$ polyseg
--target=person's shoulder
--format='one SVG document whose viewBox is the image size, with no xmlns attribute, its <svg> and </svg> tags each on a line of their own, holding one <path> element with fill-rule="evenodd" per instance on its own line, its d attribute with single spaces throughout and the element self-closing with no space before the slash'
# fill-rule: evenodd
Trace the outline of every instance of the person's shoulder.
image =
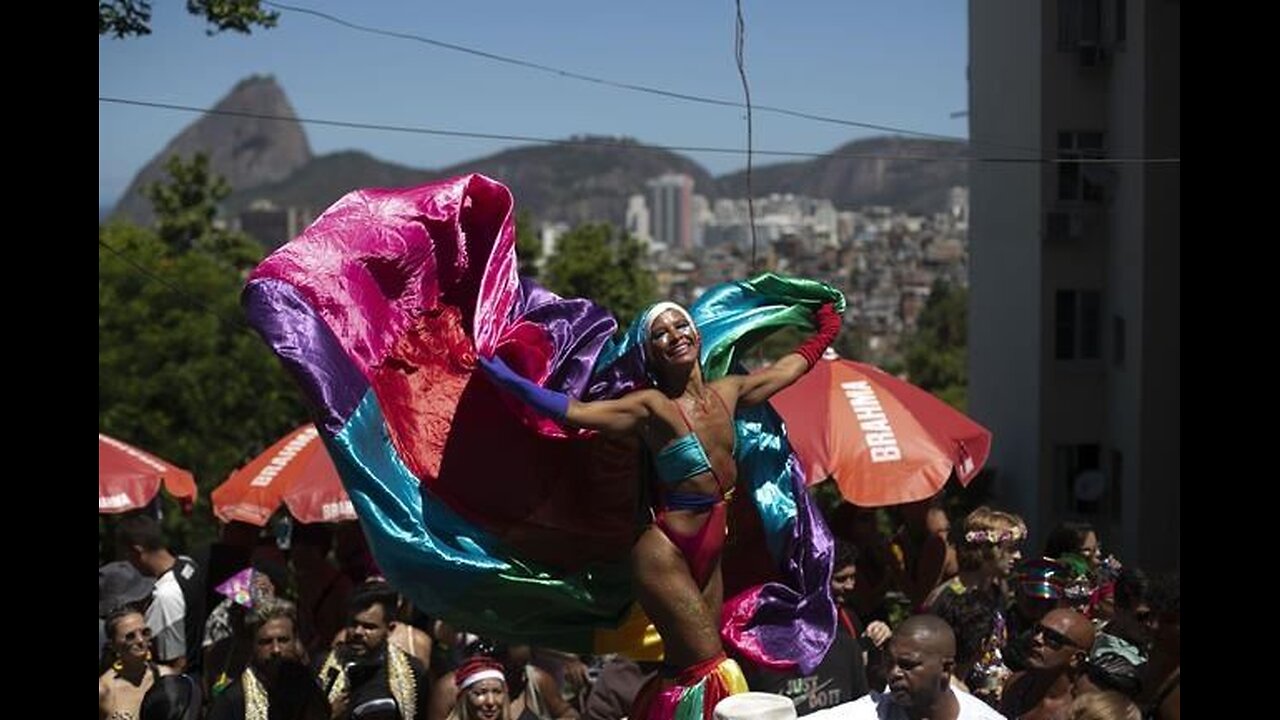
<svg viewBox="0 0 1280 720">
<path fill-rule="evenodd" d="M 426 642 L 429 647 L 433 641 L 430 635 L 425 631 L 418 627 L 406 622 L 394 622 L 392 631 L 393 635 L 398 634 L 401 639 L 407 641 L 411 638 L 414 643 Z"/>
<path fill-rule="evenodd" d="M 641 402 L 651 407 L 666 407 L 673 401 L 661 391 L 655 388 L 642 388 L 626 394 L 621 397 L 629 399 L 637 402 Z"/>
<path fill-rule="evenodd" d="M 674 401 L 659 390 L 654 388 L 643 388 L 624 394 L 616 400 L 630 405 L 626 406 L 633 412 L 639 409 L 643 409 L 650 419 L 657 418 L 669 425 L 676 427 L 682 424 L 679 411 Z"/>
<path fill-rule="evenodd" d="M 924 604 L 929 607 L 939 602 L 948 601 L 967 592 L 967 588 L 958 575 L 941 582 L 936 586 L 927 597 Z"/>
<path fill-rule="evenodd" d="M 176 572 L 178 566 L 176 564 L 174 567 L 157 577 L 153 589 L 153 597 L 157 597 L 181 595 L 182 591 Z"/>
<path fill-rule="evenodd" d="M 960 714 L 957 720 L 1008 720 L 1005 716 L 978 698 L 967 693 L 953 691 L 958 700 L 960 708 Z"/>
<path fill-rule="evenodd" d="M 163 583 L 157 582 L 153 591 L 152 601 L 148 607 L 146 616 L 150 618 L 158 614 L 166 616 L 179 616 L 184 613 L 187 603 L 181 587 L 174 581 L 170 583 Z"/>
</svg>

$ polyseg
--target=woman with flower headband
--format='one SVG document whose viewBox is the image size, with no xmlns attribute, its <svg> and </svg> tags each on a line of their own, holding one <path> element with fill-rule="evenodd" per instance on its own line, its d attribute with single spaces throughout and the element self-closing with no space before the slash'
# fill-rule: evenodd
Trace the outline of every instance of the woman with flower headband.
<svg viewBox="0 0 1280 720">
<path fill-rule="evenodd" d="M 947 618 L 955 618 L 962 607 L 981 606 L 990 618 L 990 631 L 982 643 L 982 648 L 965 679 L 972 693 L 990 702 L 999 700 L 1003 681 L 1010 675 L 1003 654 L 1008 642 L 1003 583 L 1011 574 L 1014 566 L 1021 557 L 1019 546 L 1027 534 L 1025 522 L 1016 515 L 981 506 L 964 519 L 962 535 L 957 547 L 959 574 L 935 588 L 924 602 L 922 610 Z"/>
<path fill-rule="evenodd" d="M 982 506 L 976 509 L 965 518 L 962 535 L 957 547 L 958 575 L 935 588 L 922 604 L 925 609 L 935 610 L 939 603 L 946 603 L 950 597 L 972 591 L 986 595 L 996 609 L 1003 606 L 1003 589 L 1001 583 L 1011 575 L 1013 567 L 1021 557 L 1019 547 L 1027 534 L 1026 524 L 1019 516 Z"/>
</svg>

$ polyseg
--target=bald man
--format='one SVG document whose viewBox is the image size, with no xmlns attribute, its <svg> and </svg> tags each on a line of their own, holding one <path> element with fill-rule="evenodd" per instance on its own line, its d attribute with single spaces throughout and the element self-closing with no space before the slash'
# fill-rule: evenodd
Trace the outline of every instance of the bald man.
<svg viewBox="0 0 1280 720">
<path fill-rule="evenodd" d="M 1011 676 L 1002 693 L 1001 709 L 1007 716 L 1024 720 L 1051 720 L 1065 711 L 1072 699 L 1072 686 L 1085 667 L 1084 663 L 1095 639 L 1094 626 L 1085 616 L 1069 608 L 1051 610 L 1031 631 L 1026 661 L 1028 669 Z"/>
<path fill-rule="evenodd" d="M 950 679 L 954 664 L 955 636 L 949 624 L 934 615 L 918 615 L 907 619 L 897 628 L 889 641 L 886 656 L 889 693 L 873 692 L 856 701 L 811 714 L 805 720 L 1005 720 L 1004 716 L 967 693 L 958 693 L 951 688 Z"/>
</svg>

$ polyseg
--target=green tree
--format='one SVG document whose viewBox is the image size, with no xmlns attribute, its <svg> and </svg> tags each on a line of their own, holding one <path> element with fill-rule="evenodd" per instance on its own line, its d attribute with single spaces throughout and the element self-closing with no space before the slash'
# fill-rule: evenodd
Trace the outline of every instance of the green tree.
<svg viewBox="0 0 1280 720">
<path fill-rule="evenodd" d="M 152 230 L 120 222 L 99 226 L 99 430 L 155 453 L 194 472 L 201 493 L 192 516 L 166 512 L 166 531 L 178 547 L 189 548 L 212 539 L 215 525 L 209 508 L 209 492 L 238 466 L 306 418 L 293 383 L 259 337 L 244 322 L 239 302 L 246 258 L 259 258 L 262 252 L 248 236 L 213 229 L 212 217 L 178 203 L 156 207 L 159 228 L 181 228 L 197 241 L 177 244 Z M 200 163 L 170 163 L 171 181 L 160 196 L 201 201 L 215 191 L 219 180 L 196 170 Z M 204 227 L 190 219 L 197 216 L 208 218 Z M 193 182 L 205 183 L 203 188 L 186 186 Z"/>
<path fill-rule="evenodd" d="M 165 168 L 171 180 L 152 182 L 143 190 L 156 212 L 155 230 L 170 249 L 180 253 L 195 250 L 218 258 L 239 270 L 251 269 L 261 258 L 261 248 L 242 233 L 229 231 L 217 222 L 220 202 L 231 194 L 231 188 L 224 178 L 212 172 L 205 153 L 196 153 L 189 162 L 176 155 L 170 157 Z"/>
<path fill-rule="evenodd" d="M 624 233 L 615 234 L 615 229 L 607 224 L 586 224 L 565 233 L 556 243 L 556 252 L 547 260 L 543 277 L 548 288 L 566 297 L 585 297 L 607 308 L 617 319 L 621 329 L 625 329 L 639 312 L 656 298 L 656 284 L 652 272 L 643 266 L 644 248 L 639 240 Z"/>
<path fill-rule="evenodd" d="M 857 325 L 851 325 L 846 323 L 837 337 L 832 346 L 835 351 L 840 357 L 851 360 L 866 361 L 869 353 L 867 333 L 864 328 Z"/>
<path fill-rule="evenodd" d="M 907 372 L 911 382 L 933 393 L 953 406 L 963 411 L 967 401 L 967 315 L 968 293 L 966 288 L 953 287 L 942 279 L 935 282 L 925 306 L 918 319 L 916 331 L 904 341 L 904 356 Z"/>
<path fill-rule="evenodd" d="M 538 263 L 542 256 L 541 240 L 532 213 L 527 210 L 523 210 L 518 213 L 516 221 L 516 250 L 518 262 L 518 273 L 537 279 L 539 275 Z"/>
<path fill-rule="evenodd" d="M 228 30 L 249 34 L 254 24 L 268 29 L 275 26 L 280 14 L 260 8 L 260 0 L 187 0 L 187 10 L 190 14 L 204 17 L 211 27 L 206 29 L 206 34 L 211 35 Z M 151 0 L 99 0 L 99 36 L 111 34 L 119 39 L 131 36 L 141 36 L 151 34 Z"/>
</svg>

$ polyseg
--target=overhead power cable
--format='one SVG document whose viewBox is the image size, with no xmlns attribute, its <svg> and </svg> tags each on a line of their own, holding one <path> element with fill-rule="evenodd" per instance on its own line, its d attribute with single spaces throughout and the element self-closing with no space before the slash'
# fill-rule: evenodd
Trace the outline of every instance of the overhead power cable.
<svg viewBox="0 0 1280 720">
<path fill-rule="evenodd" d="M 210 109 L 187 105 L 138 100 L 99 95 L 98 102 L 194 113 L 303 123 L 313 125 L 452 137 L 510 141 L 571 146 L 597 146 L 639 150 L 739 155 L 745 155 L 747 151 L 741 148 L 727 147 L 646 144 L 630 140 L 598 137 L 585 137 L 565 139 L 523 135 L 489 133 L 292 116 L 222 109 Z M 951 162 L 1013 164 L 1064 163 L 1083 165 L 1180 164 L 1180 157 L 1141 158 L 1131 157 L 1067 158 L 947 156 L 915 154 L 898 154 L 800 151 L 753 149 L 755 155 L 794 158 L 812 158 L 898 160 L 929 162 Z"/>
</svg>

